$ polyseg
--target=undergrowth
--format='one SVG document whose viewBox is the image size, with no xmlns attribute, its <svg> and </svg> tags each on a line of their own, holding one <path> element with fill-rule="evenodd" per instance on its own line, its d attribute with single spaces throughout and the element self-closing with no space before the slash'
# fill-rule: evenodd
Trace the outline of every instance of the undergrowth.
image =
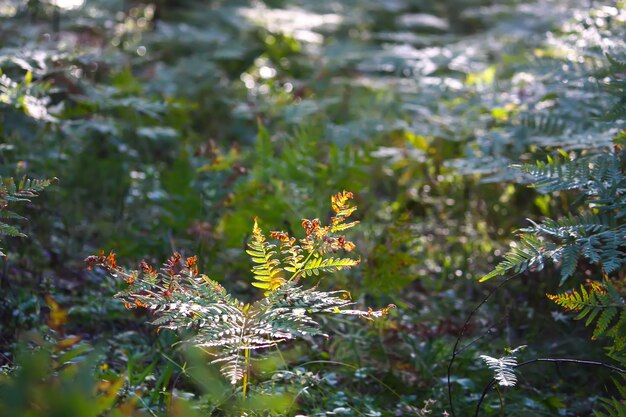
<svg viewBox="0 0 626 417">
<path fill-rule="evenodd" d="M 493 2 L 485 0 L 432 2 L 418 0 L 306 2 L 300 0 L 232 1 L 35 1 L 0 1 L 0 225 L 3 235 L 0 263 L 0 414 L 141 416 L 248 415 L 492 416 L 623 415 L 624 259 L 624 87 L 626 20 L 624 1 L 549 0 Z M 343 189 L 354 191 L 360 211 L 354 213 L 349 192 L 333 196 L 330 209 L 321 196 Z M 367 312 L 353 305 L 398 307 Z M 36 179 L 59 177 L 58 187 Z M 133 267 L 117 259 L 145 261 Z"/>
</svg>

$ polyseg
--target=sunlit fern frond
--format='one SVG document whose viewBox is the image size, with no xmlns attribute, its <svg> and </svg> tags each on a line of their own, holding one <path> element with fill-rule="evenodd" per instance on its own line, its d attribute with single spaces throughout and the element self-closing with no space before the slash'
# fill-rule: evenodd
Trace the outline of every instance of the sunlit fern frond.
<svg viewBox="0 0 626 417">
<path fill-rule="evenodd" d="M 246 367 L 245 358 L 238 349 L 237 351 L 229 355 L 222 356 L 209 362 L 212 364 L 221 364 L 220 370 L 222 374 L 232 385 L 236 385 L 239 381 L 243 379 L 245 373 L 247 372 Z"/>
<path fill-rule="evenodd" d="M 355 315 L 366 319 L 380 317 L 384 315 L 395 306 L 391 305 L 380 310 L 372 310 L 362 311 L 348 308 L 355 304 L 346 291 L 319 291 L 314 288 L 306 289 L 291 283 L 287 283 L 267 299 L 260 302 L 259 309 L 264 311 L 264 315 L 270 317 L 276 331 L 283 334 L 291 334 L 287 338 L 305 335 L 324 335 L 314 317 L 315 315 L 324 314 Z"/>
<path fill-rule="evenodd" d="M 510 271 L 523 272 L 532 267 L 541 268 L 545 260 L 549 259 L 561 267 L 561 284 L 574 274 L 580 258 L 584 258 L 593 264 L 598 264 L 607 275 L 619 271 L 626 263 L 626 254 L 623 249 L 626 236 L 626 225 L 624 221 L 626 209 L 626 178 L 623 174 L 623 166 L 626 153 L 617 146 L 614 152 L 606 152 L 602 154 L 582 157 L 572 160 L 549 159 L 547 163 L 540 162 L 535 165 L 525 165 L 518 168 L 535 179 L 534 186 L 548 192 L 562 191 L 576 189 L 588 209 L 581 214 L 572 214 L 556 220 L 548 218 L 540 222 L 530 220 L 531 226 L 518 231 L 519 238 L 500 264 L 491 272 L 482 278 L 483 281 L 495 276 L 504 274 Z"/>
<path fill-rule="evenodd" d="M 286 339 L 278 337 L 273 331 L 271 324 L 258 318 L 259 312 L 254 306 L 240 306 L 231 316 L 214 316 L 214 321 L 199 328 L 197 334 L 185 342 L 188 344 L 207 349 L 215 358 L 211 363 L 221 364 L 220 371 L 233 385 L 238 383 L 247 371 L 249 364 L 245 359 L 246 351 L 261 350 L 275 345 Z"/>
<path fill-rule="evenodd" d="M 575 320 L 585 320 L 585 325 L 590 326 L 595 322 L 592 339 L 605 336 L 614 339 L 612 350 L 622 350 L 626 344 L 626 303 L 624 299 L 610 282 L 605 280 L 604 282 L 589 281 L 589 289 L 581 285 L 579 290 L 573 289 L 569 291 L 557 294 L 547 294 L 548 298 L 566 310 L 577 313 Z"/>
<path fill-rule="evenodd" d="M 301 270 L 304 263 L 304 257 L 302 248 L 298 245 L 291 245 L 293 246 L 287 247 L 283 250 L 283 261 L 285 265 L 284 270 L 290 273 L 294 274 Z"/>
<path fill-rule="evenodd" d="M 480 357 L 494 373 L 494 378 L 500 386 L 509 387 L 515 386 L 517 382 L 517 377 L 515 374 L 514 369 L 517 365 L 517 361 L 515 357 L 511 356 L 506 356 L 499 358 L 495 358 L 485 355 L 480 355 Z"/>
<path fill-rule="evenodd" d="M 550 240 L 554 245 L 554 249 L 549 253 L 552 260 L 560 263 L 561 275 L 561 283 L 571 276 L 575 271 L 579 258 L 583 257 L 592 263 L 599 263 L 605 273 L 610 273 L 619 269 L 626 261 L 626 255 L 619 249 L 626 234 L 626 226 L 619 220 L 614 212 L 604 210 L 597 213 L 587 213 L 580 215 L 572 215 L 556 220 L 546 218 L 540 224 L 528 219 L 532 226 L 520 230 L 520 232 Z"/>
<path fill-rule="evenodd" d="M 510 251 L 505 254 L 504 260 L 499 263 L 494 270 L 480 279 L 481 282 L 499 275 L 503 275 L 511 271 L 517 273 L 521 273 L 533 267 L 539 269 L 543 268 L 545 260 L 551 257 L 555 249 L 554 245 L 541 239 L 536 236 L 524 233 L 518 241 L 514 242 Z"/>
<path fill-rule="evenodd" d="M 532 187 L 535 187 L 545 192 L 550 192 L 566 190 L 583 187 L 587 184 L 592 174 L 592 162 L 587 158 L 580 158 L 575 160 L 550 159 L 546 162 L 538 161 L 534 164 L 530 164 L 515 166 L 522 172 L 532 177 Z"/>
<path fill-rule="evenodd" d="M 568 223 L 574 218 L 556 221 L 548 218 L 539 224 L 533 222 L 531 227 L 520 230 L 521 234 L 510 251 L 505 254 L 504 260 L 499 263 L 493 271 L 481 278 L 481 282 L 509 272 L 522 273 L 531 268 L 542 269 L 546 260 L 550 260 L 560 266 L 561 278 L 561 284 L 574 274 L 580 258 L 586 258 L 589 262 L 598 264 L 606 274 L 617 271 L 626 264 L 626 255 L 621 248 L 626 234 L 626 227 L 622 225 L 611 229 L 612 220 L 604 220 L 600 217 L 592 215 L 579 217 L 580 223 Z"/>
<path fill-rule="evenodd" d="M 625 192 L 626 180 L 621 167 L 623 155 L 617 155 L 610 152 L 586 157 L 582 157 L 572 160 L 565 160 L 556 158 L 543 162 L 539 161 L 535 164 L 529 164 L 517 166 L 520 171 L 530 176 L 533 181 L 532 186 L 544 192 L 551 192 L 575 189 L 579 189 L 581 193 L 597 201 L 599 206 L 609 210 L 615 206 L 605 204 L 610 199 L 623 201 Z"/>
<path fill-rule="evenodd" d="M 548 218 L 544 219 L 541 223 L 537 223 L 529 219 L 528 220 L 532 225 L 532 227 L 521 229 L 520 232 L 533 233 L 558 239 L 577 239 L 595 233 L 605 232 L 614 229 L 617 225 L 615 217 L 602 213 L 586 213 L 579 215 L 571 215 L 555 220 Z"/>
<path fill-rule="evenodd" d="M 332 217 L 330 231 L 333 232 L 339 232 L 353 227 L 359 223 L 358 221 L 348 222 L 350 223 L 344 223 L 347 218 L 350 217 L 357 208 L 356 206 L 351 206 L 349 200 L 354 199 L 353 193 L 344 191 L 331 196 L 331 205 L 332 209 L 335 213 L 335 217 Z"/>
<path fill-rule="evenodd" d="M 314 257 L 303 266 L 304 276 L 318 275 L 322 272 L 333 272 L 348 268 L 354 267 L 360 263 L 360 259 L 342 258 L 330 258 Z"/>
<path fill-rule="evenodd" d="M 276 254 L 275 250 L 276 246 L 267 242 L 255 218 L 253 229 L 253 235 L 252 239 L 248 244 L 249 249 L 245 251 L 251 256 L 253 262 L 257 264 L 252 269 L 255 281 L 252 285 L 259 288 L 264 289 L 268 291 L 272 291 L 279 287 L 285 281 L 281 275 L 282 268 L 279 266 L 280 262 L 278 259 L 275 259 Z"/>
<path fill-rule="evenodd" d="M 118 293 L 115 297 L 121 300 L 127 308 L 145 307 L 156 317 L 151 323 L 157 327 L 175 330 L 187 328 L 196 329 L 209 327 L 216 335 L 230 327 L 234 323 L 240 320 L 239 302 L 231 297 L 220 284 L 210 279 L 205 275 L 195 276 L 186 268 L 172 277 L 163 273 L 154 273 L 152 268 L 143 263 L 146 266 L 142 272 L 136 271 L 129 271 L 100 261 L 100 265 L 104 266 L 113 274 L 124 279 L 128 285 L 127 289 Z"/>
</svg>

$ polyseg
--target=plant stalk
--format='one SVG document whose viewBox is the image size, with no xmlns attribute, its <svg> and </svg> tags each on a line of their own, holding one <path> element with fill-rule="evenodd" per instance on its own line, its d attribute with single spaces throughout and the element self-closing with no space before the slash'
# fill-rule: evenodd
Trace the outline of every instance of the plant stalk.
<svg viewBox="0 0 626 417">
<path fill-rule="evenodd" d="M 244 361 L 244 371 L 243 380 L 242 395 L 242 399 L 245 400 L 246 399 L 247 387 L 248 383 L 249 363 L 250 349 L 245 349 L 244 356 L 245 360 Z"/>
</svg>

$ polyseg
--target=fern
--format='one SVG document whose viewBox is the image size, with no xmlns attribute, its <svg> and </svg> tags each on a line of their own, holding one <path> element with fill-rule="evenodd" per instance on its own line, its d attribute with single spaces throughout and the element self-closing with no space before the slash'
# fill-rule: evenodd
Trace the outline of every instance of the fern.
<svg viewBox="0 0 626 417">
<path fill-rule="evenodd" d="M 534 165 L 528 164 L 516 167 L 533 179 L 533 186 L 544 192 L 550 192 L 574 189 L 580 189 L 585 196 L 595 196 L 601 198 L 622 196 L 624 190 L 619 187 L 624 185 L 625 180 L 620 167 L 620 156 L 609 153 L 605 153 L 598 155 L 578 158 L 573 160 L 549 159 L 547 163 L 539 161 Z"/>
<path fill-rule="evenodd" d="M 27 236 L 18 228 L 12 225 L 5 223 L 4 220 L 25 220 L 25 218 L 6 208 L 11 204 L 18 202 L 30 202 L 30 199 L 35 197 L 52 183 L 52 180 L 35 180 L 24 177 L 17 183 L 12 177 L 6 178 L 0 177 L 0 236 L 25 237 Z M 6 256 L 1 249 L 0 250 L 0 256 Z"/>
<path fill-rule="evenodd" d="M 536 115 L 534 114 L 527 114 L 522 118 L 521 123 L 524 127 L 540 134 L 549 135 L 561 134 L 565 132 L 571 124 L 571 120 L 562 118 L 552 114 L 547 115 L 543 114 Z"/>
<path fill-rule="evenodd" d="M 505 255 L 505 259 L 497 265 L 494 270 L 480 279 L 481 282 L 496 276 L 505 274 L 510 271 L 517 273 L 521 273 L 535 266 L 539 270 L 543 268 L 545 259 L 553 257 L 555 250 L 555 246 L 535 236 L 528 234 L 522 234 L 520 240 L 512 244 L 512 249 Z"/>
<path fill-rule="evenodd" d="M 500 358 L 495 358 L 485 355 L 480 355 L 481 359 L 486 362 L 487 366 L 494 371 L 494 378 L 500 386 L 511 387 L 515 386 L 517 382 L 517 377 L 514 372 L 514 369 L 517 365 L 517 361 L 515 357 L 511 356 L 504 356 Z"/>
<path fill-rule="evenodd" d="M 253 238 L 248 244 L 249 248 L 246 252 L 251 256 L 253 262 L 259 264 L 253 267 L 252 271 L 257 282 L 252 283 L 253 286 L 271 291 L 279 287 L 285 281 L 280 275 L 282 268 L 278 267 L 279 261 L 274 258 L 276 254 L 275 249 L 276 246 L 271 244 L 267 241 L 258 225 L 257 221 L 255 218 L 253 230 Z"/>
<path fill-rule="evenodd" d="M 578 313 L 575 320 L 585 320 L 585 325 L 590 326 L 595 322 L 592 339 L 597 339 L 601 337 L 608 337 L 613 339 L 613 343 L 610 349 L 611 353 L 622 351 L 626 345 L 626 303 L 615 287 L 607 279 L 603 282 L 589 281 L 589 290 L 581 285 L 579 290 L 574 289 L 570 291 L 553 295 L 547 293 L 547 297 L 558 305 L 569 311 Z"/>
<path fill-rule="evenodd" d="M 331 258 L 323 259 L 321 256 L 310 260 L 307 264 L 303 266 L 304 275 L 309 276 L 314 275 L 318 275 L 322 272 L 333 272 L 358 265 L 360 261 L 348 258 Z"/>
<path fill-rule="evenodd" d="M 350 205 L 349 200 L 353 198 L 352 193 L 344 191 L 331 197 L 331 206 L 336 215 L 332 217 L 329 225 L 322 226 L 319 219 L 303 219 L 302 224 L 305 234 L 305 238 L 298 240 L 283 231 L 272 231 L 270 237 L 280 242 L 279 255 L 275 250 L 277 246 L 267 242 L 255 219 L 252 241 L 248 244 L 249 248 L 247 252 L 252 258 L 253 262 L 258 263 L 252 270 L 257 281 L 252 285 L 271 291 L 276 289 L 285 282 L 296 280 L 325 272 L 334 272 L 359 265 L 360 259 L 330 257 L 326 254 L 341 251 L 350 252 L 356 247 L 353 243 L 338 233 L 354 227 L 359 221 L 345 222 L 357 208 Z M 281 274 L 283 270 L 291 274 L 287 281 Z"/>
<path fill-rule="evenodd" d="M 573 214 L 557 219 L 546 218 L 541 222 L 535 222 L 529 219 L 531 226 L 518 231 L 520 238 L 513 249 L 505 255 L 505 259 L 491 272 L 483 277 L 481 281 L 513 271 L 523 272 L 534 266 L 541 268 L 546 258 L 561 265 L 561 284 L 575 273 L 578 261 L 581 257 L 593 264 L 599 264 L 604 272 L 609 274 L 622 269 L 626 260 L 626 254 L 623 249 L 626 238 L 626 226 L 623 221 L 626 208 L 626 180 L 622 170 L 624 155 L 623 150 L 616 153 L 607 153 L 565 161 L 550 158 L 547 163 L 519 166 L 520 170 L 533 178 L 533 186 L 545 192 L 551 192 L 577 189 L 589 208 L 586 212 L 577 215 Z"/>
<path fill-rule="evenodd" d="M 234 385 L 247 378 L 250 352 L 262 350 L 299 337 L 324 334 L 315 318 L 316 314 L 333 314 L 352 315 L 370 319 L 383 316 L 391 306 L 377 311 L 364 311 L 348 308 L 354 304 L 346 291 L 318 291 L 315 287 L 306 289 L 298 284 L 300 278 L 325 272 L 331 272 L 355 266 L 359 261 L 348 258 L 324 257 L 329 252 L 354 249 L 354 245 L 342 236 L 335 235 L 333 230 L 345 230 L 358 222 L 346 225 L 345 220 L 356 208 L 348 207 L 347 200 L 353 196 L 345 192 L 334 196 L 332 201 L 336 216 L 331 219 L 331 225 L 322 227 L 318 219 L 302 221 L 306 237 L 298 242 L 284 232 L 272 232 L 270 237 L 282 243 L 278 246 L 268 243 L 255 219 L 252 238 L 247 251 L 256 265 L 252 268 L 254 286 L 265 290 L 265 297 L 250 304 L 246 304 L 230 296 L 221 285 L 198 272 L 196 257 L 184 258 L 175 252 L 159 271 L 144 262 L 140 263 L 141 270 L 127 270 L 118 266 L 114 253 L 89 256 L 86 260 L 88 267 L 101 266 L 114 276 L 121 277 L 129 287 L 116 295 L 127 308 L 146 307 L 156 318 L 150 323 L 161 329 L 192 330 L 195 334 L 185 342 L 204 349 L 214 356 L 212 363 L 220 364 L 223 375 Z M 281 275 L 285 272 L 292 273 L 288 280 Z"/>
</svg>

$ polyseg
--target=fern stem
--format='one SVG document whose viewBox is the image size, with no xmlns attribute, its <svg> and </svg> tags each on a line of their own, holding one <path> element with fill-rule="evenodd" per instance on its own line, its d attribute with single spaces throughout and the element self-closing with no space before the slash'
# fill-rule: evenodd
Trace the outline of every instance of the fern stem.
<svg viewBox="0 0 626 417">
<path fill-rule="evenodd" d="M 248 381 L 249 365 L 250 349 L 245 348 L 247 349 L 244 349 L 244 368 L 242 392 L 242 399 L 245 400 L 246 398 L 247 389 Z"/>
<path fill-rule="evenodd" d="M 299 270 L 295 271 L 291 277 L 289 278 L 288 282 L 290 282 L 296 278 L 304 269 L 303 269 L 306 265 L 310 259 L 313 254 L 319 249 L 319 245 L 316 245 L 309 253 L 306 259 L 302 262 L 302 266 Z"/>
<path fill-rule="evenodd" d="M 500 405 L 500 413 L 501 417 L 503 417 L 505 416 L 504 411 L 504 403 L 502 395 L 497 385 L 495 387 L 496 394 L 497 393 Z"/>
</svg>

